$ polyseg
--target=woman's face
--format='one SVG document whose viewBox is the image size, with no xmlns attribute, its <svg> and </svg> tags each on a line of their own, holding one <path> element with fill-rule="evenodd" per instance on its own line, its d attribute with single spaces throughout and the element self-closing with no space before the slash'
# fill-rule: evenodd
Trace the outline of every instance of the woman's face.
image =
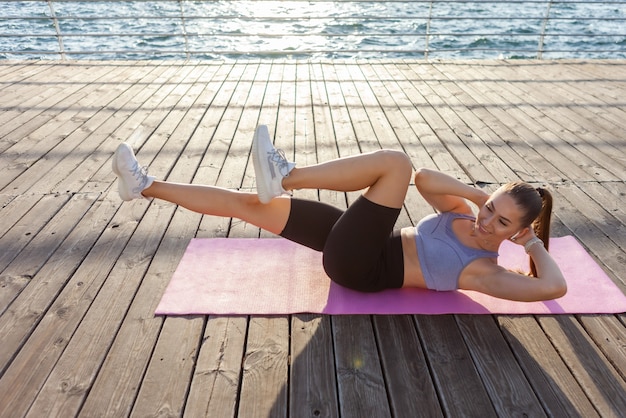
<svg viewBox="0 0 626 418">
<path fill-rule="evenodd" d="M 476 218 L 475 231 L 478 237 L 486 240 L 498 242 L 509 239 L 524 228 L 521 223 L 523 213 L 512 197 L 506 193 L 501 191 L 496 191 L 490 197 L 480 210 Z"/>
</svg>

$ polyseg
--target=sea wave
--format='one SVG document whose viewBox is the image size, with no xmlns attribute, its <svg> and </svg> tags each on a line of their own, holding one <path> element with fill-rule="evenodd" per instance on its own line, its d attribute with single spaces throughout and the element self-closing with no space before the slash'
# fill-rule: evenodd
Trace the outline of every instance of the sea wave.
<svg viewBox="0 0 626 418">
<path fill-rule="evenodd" d="M 69 58 L 112 58 L 185 58 L 190 51 L 194 58 L 246 57 L 261 58 L 278 55 L 351 58 L 425 56 L 426 50 L 430 58 L 484 58 L 507 57 L 532 58 L 537 56 L 542 28 L 549 3 L 550 15 L 543 39 L 543 58 L 626 58 L 625 36 L 626 3 L 580 2 L 470 2 L 444 2 L 264 1 L 59 1 L 51 3 L 59 23 L 64 51 Z M 0 58 L 55 58 L 60 47 L 48 2 L 38 1 L 0 1 Z"/>
</svg>

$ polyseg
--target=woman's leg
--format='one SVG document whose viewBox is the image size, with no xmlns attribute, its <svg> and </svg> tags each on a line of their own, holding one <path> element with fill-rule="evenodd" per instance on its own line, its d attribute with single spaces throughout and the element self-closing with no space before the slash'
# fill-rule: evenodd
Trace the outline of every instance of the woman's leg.
<svg viewBox="0 0 626 418">
<path fill-rule="evenodd" d="M 311 166 L 300 168 L 294 168 L 282 182 L 283 188 L 287 190 L 312 188 L 342 191 L 355 191 L 365 189 L 364 196 L 369 200 L 380 205 L 395 208 L 401 208 L 404 201 L 412 173 L 412 167 L 409 159 L 404 153 L 388 150 L 380 150 L 375 152 L 342 158 Z"/>
<path fill-rule="evenodd" d="M 284 229 L 290 210 L 290 199 L 286 198 L 274 199 L 270 204 L 264 205 L 260 203 L 256 194 L 236 191 L 212 186 L 208 186 L 173 183 L 155 180 L 154 176 L 148 176 L 146 169 L 140 166 L 131 147 L 124 143 L 119 145 L 113 157 L 112 166 L 113 171 L 118 177 L 118 185 L 120 197 L 125 201 L 145 197 L 157 198 L 171 202 L 196 212 L 209 215 L 228 217 L 235 217 L 277 234 Z"/>
<path fill-rule="evenodd" d="M 267 204 L 261 205 L 256 194 L 246 193 L 210 186 L 171 183 L 154 180 L 141 169 L 130 147 L 123 143 L 118 149 L 113 159 L 113 170 L 120 178 L 120 194 L 124 200 L 143 196 L 162 199 L 200 213 L 217 216 L 235 217 L 277 234 L 283 231 L 289 217 L 291 203 L 289 199 L 273 199 Z M 412 170 L 409 159 L 405 154 L 394 151 L 377 151 L 372 153 L 343 158 L 299 169 L 292 169 L 290 174 L 282 180 L 282 186 L 288 189 L 301 188 L 318 188 L 341 191 L 353 191 L 368 188 L 364 195 L 368 200 L 380 205 L 399 209 L 403 204 Z"/>
<path fill-rule="evenodd" d="M 342 191 L 354 191 L 368 189 L 363 195 L 369 200 L 383 206 L 398 208 L 402 207 L 412 173 L 412 166 L 410 160 L 404 153 L 388 150 L 382 150 L 339 159 L 307 167 L 299 168 L 286 160 L 284 154 L 273 146 L 267 127 L 262 125 L 257 128 L 253 142 L 252 157 L 255 169 L 259 199 L 263 203 L 270 202 L 273 197 L 279 196 L 288 190 L 309 188 Z"/>
<path fill-rule="evenodd" d="M 243 192 L 211 186 L 183 184 L 159 181 L 155 180 L 152 185 L 142 192 L 143 196 L 165 200 L 196 212 L 208 215 L 237 218 L 273 233 L 278 234 L 283 231 L 289 216 L 290 208 L 290 198 L 284 197 L 274 199 L 268 204 L 261 204 L 256 194 Z"/>
</svg>

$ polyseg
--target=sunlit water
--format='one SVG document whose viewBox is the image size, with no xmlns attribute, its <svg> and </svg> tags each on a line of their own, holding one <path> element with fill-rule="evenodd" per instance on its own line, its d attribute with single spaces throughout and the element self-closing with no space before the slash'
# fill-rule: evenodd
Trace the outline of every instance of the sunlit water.
<svg viewBox="0 0 626 418">
<path fill-rule="evenodd" d="M 160 59 L 187 58 L 185 51 L 192 51 L 191 57 L 200 59 L 285 56 L 300 58 L 391 58 L 424 57 L 424 50 L 429 49 L 429 58 L 536 58 L 541 29 L 548 3 L 433 2 L 431 11 L 429 2 L 347 2 L 257 1 L 163 2 L 138 1 L 132 2 L 53 2 L 62 34 L 94 33 L 107 35 L 98 37 L 67 36 L 63 38 L 63 46 L 69 58 L 111 59 L 148 58 Z M 626 4 L 604 4 L 556 3 L 551 6 L 544 42 L 543 58 L 626 58 L 625 20 L 626 12 Z M 51 16 L 50 6 L 45 2 L 0 2 L 0 34 L 22 34 L 45 35 L 26 37 L 0 36 L 0 58 L 58 58 L 59 54 L 42 54 L 37 51 L 58 51 L 59 45 L 52 20 L 5 19 L 6 17 Z M 185 17 L 184 27 L 180 18 L 182 6 Z M 119 36 L 123 34 L 142 34 L 142 36 Z M 31 51 L 27 55 L 10 52 Z M 111 16 L 130 18 L 112 20 Z M 606 20 L 584 20 L 590 17 Z M 106 15 L 110 18 L 90 19 Z M 431 35 L 427 37 L 427 24 Z"/>
</svg>

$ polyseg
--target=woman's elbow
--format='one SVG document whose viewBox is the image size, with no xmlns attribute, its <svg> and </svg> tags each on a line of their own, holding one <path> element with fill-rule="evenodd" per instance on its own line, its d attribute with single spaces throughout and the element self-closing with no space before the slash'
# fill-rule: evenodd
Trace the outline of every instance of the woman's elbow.
<svg viewBox="0 0 626 418">
<path fill-rule="evenodd" d="M 547 300 L 557 299 L 562 297 L 566 295 L 567 291 L 567 284 L 564 279 L 561 278 L 561 280 L 559 280 L 550 287 L 547 292 L 546 299 Z"/>
<path fill-rule="evenodd" d="M 557 288 L 555 292 L 556 293 L 556 297 L 554 298 L 560 298 L 566 295 L 568 288 L 567 289 L 567 285 L 564 280 L 563 283 L 559 286 Z"/>
<path fill-rule="evenodd" d="M 414 176 L 415 185 L 418 186 L 426 180 L 432 172 L 432 170 L 425 168 L 421 167 L 423 168 L 418 168 L 415 173 Z"/>
</svg>

